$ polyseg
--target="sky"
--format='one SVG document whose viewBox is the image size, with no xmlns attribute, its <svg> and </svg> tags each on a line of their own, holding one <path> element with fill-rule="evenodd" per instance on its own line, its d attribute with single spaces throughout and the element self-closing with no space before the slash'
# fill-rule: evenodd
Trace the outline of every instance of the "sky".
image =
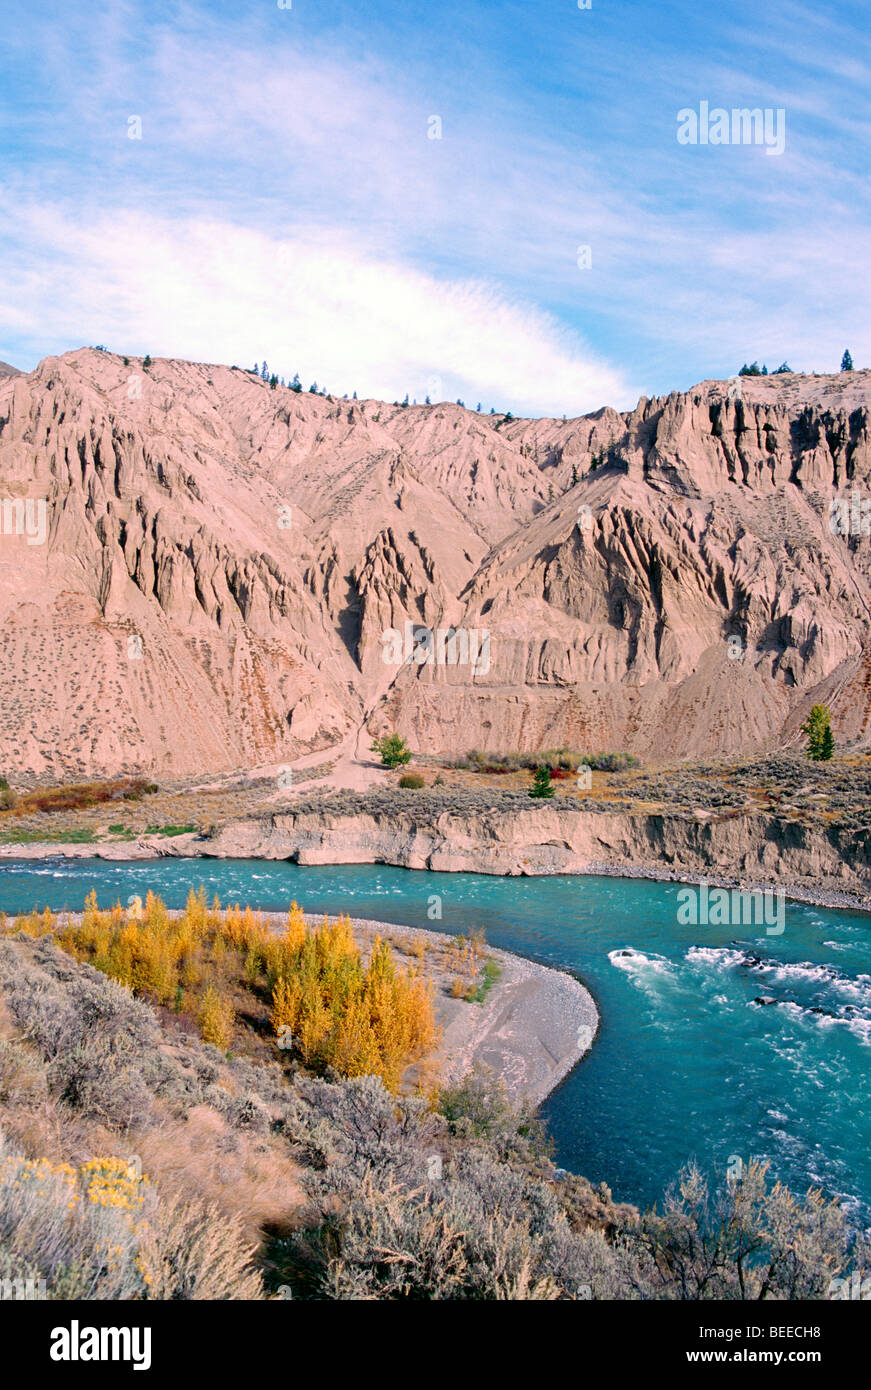
<svg viewBox="0 0 871 1390">
<path fill-rule="evenodd" d="M 124 353 L 248 365 L 265 360 L 277 374 L 364 397 L 448 399 L 526 415 L 574 415 L 732 375 L 745 361 L 835 372 L 847 346 L 857 367 L 871 365 L 869 138 L 871 134 L 871 32 L 865 0 L 825 7 L 744 0 L 588 0 L 417 0 L 212 0 L 208 3 L 4 0 L 0 83 L 0 358 L 28 371 L 41 359 L 88 343 Z M 783 111 L 783 153 L 752 143 L 680 143 L 678 114 L 714 107 Z"/>
</svg>

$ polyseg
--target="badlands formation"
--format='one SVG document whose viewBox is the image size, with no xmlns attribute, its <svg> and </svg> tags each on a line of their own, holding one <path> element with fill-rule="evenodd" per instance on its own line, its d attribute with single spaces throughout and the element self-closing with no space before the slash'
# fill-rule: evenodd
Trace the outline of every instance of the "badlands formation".
<svg viewBox="0 0 871 1390">
<path fill-rule="evenodd" d="M 831 499 L 871 496 L 868 426 L 871 373 L 743 378 L 739 397 L 720 381 L 576 419 L 505 420 L 449 404 L 403 407 L 274 389 L 246 370 L 169 360 L 152 363 L 85 348 L 43 362 L 29 375 L 0 366 L 0 769 L 17 779 L 55 781 L 138 772 L 170 777 L 268 767 L 343 749 L 366 757 L 371 733 L 397 729 L 420 752 L 458 756 L 471 746 L 497 751 L 566 745 L 584 751 L 627 750 L 648 760 L 768 750 L 801 741 L 799 727 L 812 702 L 828 703 L 838 743 L 869 746 L 871 563 L 862 524 L 832 530 Z M 385 663 L 385 632 L 407 625 L 489 635 L 486 663 Z M 46 539 L 16 533 L 16 499 L 45 502 Z"/>
</svg>

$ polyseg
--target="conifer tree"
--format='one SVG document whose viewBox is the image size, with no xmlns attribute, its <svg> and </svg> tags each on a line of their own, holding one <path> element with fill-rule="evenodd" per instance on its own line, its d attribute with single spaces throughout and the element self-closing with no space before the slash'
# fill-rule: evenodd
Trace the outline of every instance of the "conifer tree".
<svg viewBox="0 0 871 1390">
<path fill-rule="evenodd" d="M 534 773 L 534 785 L 529 791 L 529 797 L 543 799 L 554 797 L 555 792 L 551 782 L 551 776 L 550 767 L 541 764 Z"/>
<path fill-rule="evenodd" d="M 813 706 L 807 719 L 800 729 L 807 736 L 806 753 L 809 758 L 815 761 L 826 761 L 831 759 L 835 745 L 830 723 L 830 713 L 825 705 L 818 704 Z"/>
</svg>

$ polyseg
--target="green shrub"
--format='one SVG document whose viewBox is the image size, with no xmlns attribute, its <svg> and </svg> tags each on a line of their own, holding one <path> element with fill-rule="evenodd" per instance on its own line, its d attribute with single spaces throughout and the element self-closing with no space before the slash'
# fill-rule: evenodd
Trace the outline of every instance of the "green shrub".
<svg viewBox="0 0 871 1390">
<path fill-rule="evenodd" d="M 620 752 L 590 755 L 584 760 L 592 770 L 599 771 L 618 772 L 640 766 L 640 759 L 636 756 L 628 753 Z"/>
<path fill-rule="evenodd" d="M 398 784 L 400 788 L 417 789 L 423 788 L 426 784 L 423 775 L 416 773 L 408 773 L 400 777 Z"/>
<path fill-rule="evenodd" d="M 377 752 L 381 759 L 382 765 L 391 768 L 407 764 L 410 761 L 412 754 L 399 734 L 393 733 L 374 740 L 371 746 L 373 752 Z"/>
<path fill-rule="evenodd" d="M 488 1141 L 500 1157 L 540 1158 L 548 1154 L 551 1146 L 543 1122 L 531 1107 L 512 1105 L 503 1081 L 487 1067 L 478 1064 L 456 1085 L 441 1088 L 438 1099 L 438 1109 L 448 1123 L 449 1132 L 455 1137 Z"/>
<path fill-rule="evenodd" d="M 491 957 L 484 962 L 482 982 L 476 987 L 472 989 L 466 996 L 468 1002 L 482 1003 L 501 974 L 501 967 Z"/>
<path fill-rule="evenodd" d="M 639 766 L 641 761 L 634 755 L 623 752 L 585 754 L 563 747 L 532 752 L 487 753 L 477 749 L 470 750 L 464 759 L 458 760 L 452 765 L 492 774 L 514 772 L 522 770 L 534 771 L 543 764 L 549 766 L 553 770 L 575 772 L 584 763 L 594 770 L 616 772 Z"/>
</svg>

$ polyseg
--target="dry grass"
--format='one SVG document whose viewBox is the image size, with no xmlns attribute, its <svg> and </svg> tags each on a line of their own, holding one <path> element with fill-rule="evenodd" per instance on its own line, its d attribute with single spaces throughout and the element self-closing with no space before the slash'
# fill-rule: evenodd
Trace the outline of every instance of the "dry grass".
<svg viewBox="0 0 871 1390">
<path fill-rule="evenodd" d="M 283 1139 L 260 1133 L 251 1134 L 232 1130 L 225 1119 L 208 1105 L 195 1106 L 183 1120 L 172 1118 L 133 1137 L 144 1168 L 165 1190 L 182 1194 L 206 1194 L 219 1210 L 239 1221 L 246 1242 L 258 1242 L 264 1230 L 289 1230 L 298 1225 L 306 1200 L 299 1182 L 299 1165 L 292 1158 Z"/>
</svg>

